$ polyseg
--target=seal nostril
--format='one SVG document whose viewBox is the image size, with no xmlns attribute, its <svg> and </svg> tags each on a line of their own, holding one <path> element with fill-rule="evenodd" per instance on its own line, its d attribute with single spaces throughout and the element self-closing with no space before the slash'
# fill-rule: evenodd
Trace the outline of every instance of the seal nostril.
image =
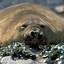
<svg viewBox="0 0 64 64">
<path fill-rule="evenodd" d="M 41 39 L 42 37 L 42 35 L 40 35 L 39 34 L 38 39 Z"/>
<path fill-rule="evenodd" d="M 31 36 L 34 36 L 36 34 L 33 32 L 31 32 Z"/>
</svg>

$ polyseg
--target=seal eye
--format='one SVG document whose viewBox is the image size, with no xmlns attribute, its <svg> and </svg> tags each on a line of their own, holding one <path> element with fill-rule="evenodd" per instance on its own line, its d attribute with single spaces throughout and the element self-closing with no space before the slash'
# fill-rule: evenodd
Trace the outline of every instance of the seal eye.
<svg viewBox="0 0 64 64">
<path fill-rule="evenodd" d="M 42 28 L 46 27 L 44 25 L 40 25 L 41 29 Z"/>
<path fill-rule="evenodd" d="M 20 26 L 19 31 L 21 31 L 25 29 L 28 25 L 24 24 L 25 25 Z"/>
<path fill-rule="evenodd" d="M 23 27 L 27 27 L 29 25 L 25 24 L 23 25 L 21 26 Z"/>
</svg>

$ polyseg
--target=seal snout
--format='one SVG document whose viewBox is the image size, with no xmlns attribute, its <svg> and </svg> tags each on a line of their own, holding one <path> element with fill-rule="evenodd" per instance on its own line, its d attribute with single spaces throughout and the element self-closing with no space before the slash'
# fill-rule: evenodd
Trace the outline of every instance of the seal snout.
<svg viewBox="0 0 64 64">
<path fill-rule="evenodd" d="M 32 30 L 29 34 L 30 37 L 35 38 L 42 38 L 43 34 L 43 32 L 33 31 Z"/>
</svg>

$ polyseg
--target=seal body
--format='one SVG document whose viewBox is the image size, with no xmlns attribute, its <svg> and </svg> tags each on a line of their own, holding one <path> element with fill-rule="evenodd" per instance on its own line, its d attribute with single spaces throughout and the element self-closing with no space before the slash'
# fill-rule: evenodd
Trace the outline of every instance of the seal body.
<svg viewBox="0 0 64 64">
<path fill-rule="evenodd" d="M 11 6 L 0 11 L 0 42 L 5 45 L 6 43 L 6 45 L 11 42 L 16 41 L 22 42 L 22 38 L 26 40 L 25 41 L 31 44 L 31 43 L 35 44 L 33 43 L 40 43 L 38 44 L 42 43 L 40 44 L 44 43 L 45 45 L 46 41 L 48 43 L 55 43 L 64 42 L 64 19 L 59 17 L 60 16 L 57 16 L 54 12 L 43 6 L 35 4 L 20 4 L 12 6 Z"/>
</svg>

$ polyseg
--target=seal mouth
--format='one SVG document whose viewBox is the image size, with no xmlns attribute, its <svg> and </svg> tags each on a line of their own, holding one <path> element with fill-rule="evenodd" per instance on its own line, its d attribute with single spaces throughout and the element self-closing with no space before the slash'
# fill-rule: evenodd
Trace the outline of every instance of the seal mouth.
<svg viewBox="0 0 64 64">
<path fill-rule="evenodd" d="M 37 32 L 34 36 L 34 33 L 31 33 L 31 35 L 26 35 L 24 38 L 25 45 L 26 44 L 30 46 L 30 47 L 35 48 L 39 46 L 40 45 L 46 45 L 47 44 L 47 40 L 45 36 L 40 34 L 37 34 Z"/>
</svg>

